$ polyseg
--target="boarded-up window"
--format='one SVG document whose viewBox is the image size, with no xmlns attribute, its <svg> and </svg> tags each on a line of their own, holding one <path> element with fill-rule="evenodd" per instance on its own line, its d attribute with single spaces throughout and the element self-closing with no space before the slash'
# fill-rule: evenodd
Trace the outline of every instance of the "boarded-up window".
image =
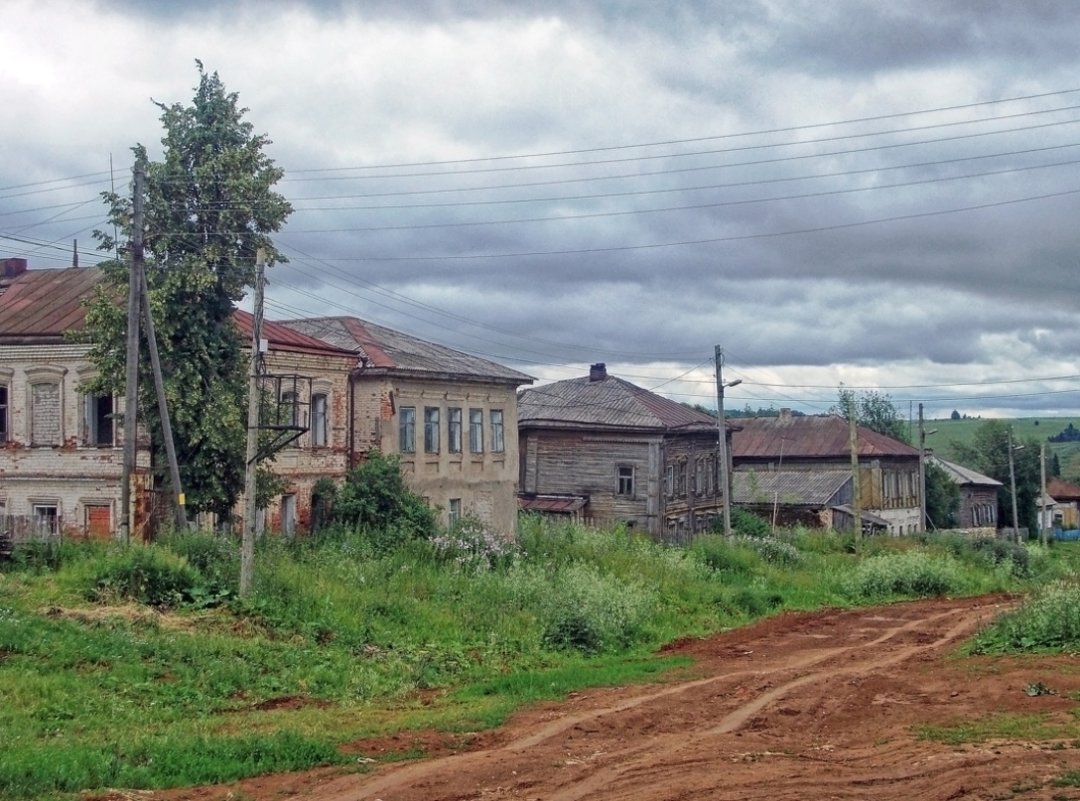
<svg viewBox="0 0 1080 801">
<path fill-rule="evenodd" d="M 10 425 L 9 420 L 9 388 L 5 385 L 0 385 L 0 444 L 9 440 Z"/>
<path fill-rule="evenodd" d="M 60 385 L 56 383 L 35 383 L 30 387 L 31 401 L 31 445 L 61 445 L 62 431 Z"/>
<path fill-rule="evenodd" d="M 107 539 L 112 532 L 111 507 L 107 504 L 86 504 L 84 508 L 85 526 L 87 537 L 98 539 Z"/>
</svg>

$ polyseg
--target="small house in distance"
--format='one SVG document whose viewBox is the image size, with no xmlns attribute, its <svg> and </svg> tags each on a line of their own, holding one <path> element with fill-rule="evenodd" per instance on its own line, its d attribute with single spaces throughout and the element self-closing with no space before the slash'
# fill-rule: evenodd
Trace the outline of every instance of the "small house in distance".
<svg viewBox="0 0 1080 801">
<path fill-rule="evenodd" d="M 995 536 L 998 526 L 998 491 L 1004 486 L 1001 482 L 963 466 L 936 456 L 927 456 L 926 463 L 936 465 L 945 471 L 950 480 L 958 486 L 960 495 L 958 508 L 956 513 L 955 526 L 971 533 L 987 536 Z M 929 521 L 928 525 L 941 527 L 943 521 Z"/>
<path fill-rule="evenodd" d="M 740 418 L 733 434 L 733 459 L 735 472 L 753 471 L 760 475 L 770 471 L 851 472 L 851 448 L 849 422 L 838 415 L 796 416 L 784 408 L 778 417 Z M 882 528 L 893 534 L 905 534 L 920 530 L 921 490 L 919 486 L 919 452 L 917 448 L 862 426 L 857 426 L 857 449 L 859 464 L 858 496 L 864 527 Z M 833 528 L 841 528 L 844 515 L 850 515 L 851 508 L 835 507 L 841 516 L 833 521 Z"/>
<path fill-rule="evenodd" d="M 717 421 L 713 417 L 608 374 L 604 363 L 593 364 L 588 375 L 521 391 L 518 402 L 518 422 L 520 445 L 520 506 L 524 510 L 565 516 L 598 525 L 622 523 L 668 541 L 683 542 L 712 527 L 725 501 L 719 478 Z"/>
</svg>

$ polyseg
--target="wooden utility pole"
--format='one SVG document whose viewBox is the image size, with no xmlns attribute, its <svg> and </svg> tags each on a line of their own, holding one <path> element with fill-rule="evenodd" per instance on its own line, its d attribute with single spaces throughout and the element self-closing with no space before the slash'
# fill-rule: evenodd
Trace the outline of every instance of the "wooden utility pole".
<svg viewBox="0 0 1080 801">
<path fill-rule="evenodd" d="M 858 453 L 858 440 L 854 401 L 849 411 L 849 437 L 851 466 L 853 490 L 852 502 L 854 533 L 857 542 L 862 538 L 861 486 Z"/>
<path fill-rule="evenodd" d="M 174 521 L 178 531 L 186 530 L 185 497 L 181 483 L 175 447 L 156 338 L 156 332 L 153 320 L 144 265 L 140 260 L 137 269 L 141 300 L 142 314 L 150 357 L 160 420 L 170 475 L 170 482 L 173 492 Z"/>
<path fill-rule="evenodd" d="M 255 520 L 257 512 L 256 494 L 257 490 L 256 477 L 259 424 L 259 381 L 261 358 L 261 336 L 263 317 L 265 270 L 265 257 L 261 249 L 257 253 L 256 278 L 254 292 L 252 340 L 249 368 L 247 437 L 245 460 L 245 483 L 239 595 L 244 598 L 253 590 L 254 567 Z"/>
<path fill-rule="evenodd" d="M 925 532 L 927 515 L 926 502 L 926 481 L 925 446 L 926 434 L 924 423 L 923 403 L 919 402 L 918 407 L 919 464 L 919 493 L 920 515 L 918 531 Z"/>
<path fill-rule="evenodd" d="M 1044 441 L 1040 447 L 1040 485 L 1041 489 L 1040 498 L 1040 517 L 1039 521 L 1040 535 L 1040 540 L 1045 547 L 1049 542 L 1049 532 L 1050 526 L 1047 525 L 1046 512 L 1047 483 L 1046 474 L 1046 444 Z"/>
<path fill-rule="evenodd" d="M 1013 531 L 1013 536 L 1017 543 L 1021 541 L 1018 525 L 1018 514 L 1017 505 L 1014 460 L 1014 447 L 1012 439 L 1012 430 L 1010 426 L 1008 430 L 1008 458 L 1010 481 L 1011 504 Z"/>
<path fill-rule="evenodd" d="M 137 165 L 134 170 L 133 225 L 127 311 L 124 437 L 119 538 L 125 544 L 130 542 L 132 525 L 131 516 L 131 486 L 136 467 L 137 448 L 138 380 L 140 302 L 140 283 L 136 264 L 141 266 L 143 258 L 143 229 L 144 221 L 143 200 L 145 176 L 142 167 Z"/>
<path fill-rule="evenodd" d="M 732 536 L 731 516 L 731 481 L 724 404 L 724 388 L 739 384 L 742 380 L 738 380 L 725 384 L 722 377 L 723 357 L 723 351 L 720 345 L 716 345 L 714 351 L 718 409 L 718 437 L 720 468 L 720 477 L 723 489 L 723 522 L 724 534 L 727 538 Z"/>
</svg>

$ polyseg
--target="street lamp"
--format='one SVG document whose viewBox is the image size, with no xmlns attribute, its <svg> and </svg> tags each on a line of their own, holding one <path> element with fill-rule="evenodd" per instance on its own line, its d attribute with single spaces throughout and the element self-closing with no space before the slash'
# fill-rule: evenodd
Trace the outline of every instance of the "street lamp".
<svg viewBox="0 0 1080 801">
<path fill-rule="evenodd" d="M 723 357 L 721 348 L 717 345 L 716 352 L 717 399 L 718 405 L 718 431 L 720 466 L 720 473 L 724 496 L 723 503 L 723 521 L 725 537 L 731 537 L 732 533 L 730 509 L 731 501 L 731 487 L 724 406 L 724 389 L 742 384 L 741 378 L 726 383 L 722 380 L 721 371 Z"/>
</svg>

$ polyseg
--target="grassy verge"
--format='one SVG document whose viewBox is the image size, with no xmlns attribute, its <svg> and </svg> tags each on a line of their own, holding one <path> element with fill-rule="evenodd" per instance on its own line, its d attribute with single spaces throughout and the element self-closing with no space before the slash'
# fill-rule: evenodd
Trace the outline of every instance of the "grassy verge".
<svg viewBox="0 0 1080 801">
<path fill-rule="evenodd" d="M 103 787 L 154 788 L 226 781 L 261 773 L 356 762 L 349 742 L 402 730 L 474 731 L 496 725 L 519 707 L 586 687 L 653 680 L 687 663 L 657 654 L 658 647 L 679 637 L 708 635 L 779 611 L 882 602 L 917 596 L 1016 590 L 1068 573 L 1080 558 L 1080 546 L 988 549 L 954 538 L 870 540 L 861 546 L 834 534 L 793 531 L 776 538 L 700 539 L 689 549 L 669 549 L 623 530 L 600 531 L 527 520 L 513 548 L 481 536 L 372 548 L 363 538 L 340 532 L 297 544 L 263 542 L 258 554 L 255 594 L 242 602 L 232 595 L 238 572 L 236 543 L 206 535 L 189 535 L 146 548 L 75 547 L 23 552 L 0 573 L 0 727 L 3 733 L 0 798 L 47 799 Z"/>
</svg>

